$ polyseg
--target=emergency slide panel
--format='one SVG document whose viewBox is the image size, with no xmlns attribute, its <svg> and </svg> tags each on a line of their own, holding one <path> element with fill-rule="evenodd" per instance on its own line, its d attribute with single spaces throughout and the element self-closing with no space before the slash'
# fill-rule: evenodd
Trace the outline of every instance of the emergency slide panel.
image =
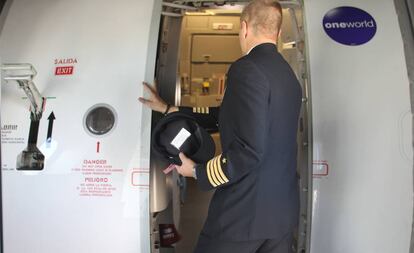
<svg viewBox="0 0 414 253">
<path fill-rule="evenodd" d="M 1 99 L 2 190 L 4 246 L 4 253 L 43 253 L 48 252 L 71 253 L 107 252 L 134 253 L 150 251 L 149 211 L 149 141 L 150 117 L 137 100 L 142 94 L 142 81 L 146 80 L 150 29 L 154 13 L 154 1 L 120 0 L 76 0 L 66 1 L 44 0 L 13 0 L 5 20 L 4 28 L 0 36 L 0 58 L 2 66 Z"/>
<path fill-rule="evenodd" d="M 412 130 L 409 84 L 401 34 L 393 1 L 384 0 L 351 1 L 335 0 L 305 0 L 305 13 L 310 64 L 313 124 L 313 214 L 311 239 L 311 253 L 324 253 L 328 252 L 343 253 L 409 253 L 413 211 L 413 169 Z"/>
</svg>

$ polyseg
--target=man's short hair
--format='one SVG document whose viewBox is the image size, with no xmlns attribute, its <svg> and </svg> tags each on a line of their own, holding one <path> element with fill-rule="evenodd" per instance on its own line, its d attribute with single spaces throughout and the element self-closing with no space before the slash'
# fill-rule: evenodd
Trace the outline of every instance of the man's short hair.
<svg viewBox="0 0 414 253">
<path fill-rule="evenodd" d="M 276 37 L 280 30 L 282 22 L 282 8 L 280 4 L 277 0 L 253 0 L 244 8 L 241 14 L 241 21 L 245 21 L 252 26 L 255 32 L 267 36 Z"/>
</svg>

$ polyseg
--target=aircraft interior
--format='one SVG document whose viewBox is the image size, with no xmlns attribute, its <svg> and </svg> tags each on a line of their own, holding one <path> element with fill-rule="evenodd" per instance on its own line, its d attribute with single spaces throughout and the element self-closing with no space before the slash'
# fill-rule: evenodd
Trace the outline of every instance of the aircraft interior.
<svg viewBox="0 0 414 253">
<path fill-rule="evenodd" d="M 231 64 L 242 56 L 238 35 L 240 27 L 240 16 L 244 3 L 231 3 L 223 4 L 214 1 L 197 6 L 186 1 L 187 5 L 180 3 L 167 6 L 163 13 L 160 34 L 156 75 L 158 91 L 163 98 L 170 103 L 181 106 L 197 108 L 214 107 L 219 107 L 224 95 L 226 83 L 226 74 Z M 159 172 L 163 169 L 152 169 L 151 194 L 152 231 L 157 230 L 158 224 L 165 223 L 174 223 L 182 240 L 169 247 L 159 247 L 160 252 L 171 252 L 190 253 L 194 247 L 208 211 L 208 205 L 213 192 L 203 192 L 198 189 L 194 179 L 184 179 L 175 172 L 166 176 Z M 282 33 L 278 43 L 278 50 L 292 67 L 301 83 L 304 93 L 308 92 L 307 86 L 306 63 L 305 57 L 306 51 L 301 7 L 293 2 L 283 2 L 283 22 Z M 308 135 L 307 118 L 307 102 L 304 98 L 298 135 L 298 162 L 297 173 L 300 180 L 301 198 L 301 218 L 296 237 L 297 252 L 304 252 L 308 241 L 307 235 L 310 226 L 309 207 L 311 180 L 308 166 L 309 162 L 307 142 Z M 221 154 L 220 137 L 217 128 L 208 129 L 215 142 L 216 154 Z M 154 167 L 166 167 L 169 165 L 157 160 L 152 157 Z M 156 241 L 160 239 L 157 231 L 151 238 Z M 153 114 L 153 118 L 157 118 L 157 114 Z"/>
</svg>

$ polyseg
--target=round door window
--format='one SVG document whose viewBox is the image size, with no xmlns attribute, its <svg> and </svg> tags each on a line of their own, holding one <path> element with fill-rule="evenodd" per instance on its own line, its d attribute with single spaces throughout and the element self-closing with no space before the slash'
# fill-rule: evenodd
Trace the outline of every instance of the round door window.
<svg viewBox="0 0 414 253">
<path fill-rule="evenodd" d="M 88 110 L 85 116 L 85 126 L 88 132 L 94 135 L 102 136 L 110 132 L 114 128 L 116 121 L 116 117 L 115 113 L 113 109 L 106 105 L 97 105 Z"/>
</svg>

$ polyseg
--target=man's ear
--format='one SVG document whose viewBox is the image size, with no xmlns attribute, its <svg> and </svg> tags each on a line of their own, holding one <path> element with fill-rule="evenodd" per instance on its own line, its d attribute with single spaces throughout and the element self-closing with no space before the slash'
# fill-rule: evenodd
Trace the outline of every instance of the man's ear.
<svg viewBox="0 0 414 253">
<path fill-rule="evenodd" d="M 277 39 L 278 41 L 280 37 L 281 38 L 282 31 L 283 30 L 279 29 L 277 37 Z"/>
<path fill-rule="evenodd" d="M 241 25 L 243 26 L 241 28 L 243 32 L 242 34 L 243 38 L 247 38 L 248 30 L 248 25 L 246 21 L 242 21 Z"/>
</svg>

